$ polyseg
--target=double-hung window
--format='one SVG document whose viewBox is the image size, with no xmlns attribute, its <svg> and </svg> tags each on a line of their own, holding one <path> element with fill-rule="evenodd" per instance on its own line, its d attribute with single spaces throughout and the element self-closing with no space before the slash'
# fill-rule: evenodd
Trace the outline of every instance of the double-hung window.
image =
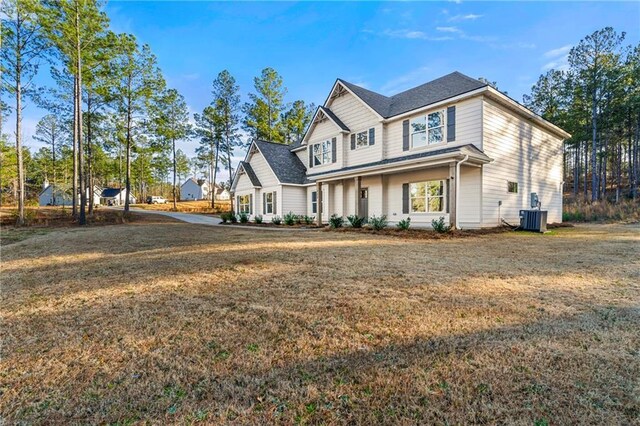
<svg viewBox="0 0 640 426">
<path fill-rule="evenodd" d="M 365 147 L 369 146 L 368 134 L 369 132 L 370 131 L 366 130 L 356 134 L 356 145 L 355 147 L 356 149 Z"/>
<path fill-rule="evenodd" d="M 445 193 L 444 189 L 445 185 L 444 180 L 434 180 L 436 181 L 431 181 L 415 183 L 411 183 L 409 188 L 410 198 L 410 209 L 411 213 L 427 213 L 436 212 L 441 213 L 445 211 Z"/>
<path fill-rule="evenodd" d="M 240 196 L 239 197 L 239 212 L 242 213 L 250 214 L 250 196 L 248 195 L 242 195 Z"/>
<path fill-rule="evenodd" d="M 440 143 L 445 140 L 445 127 L 444 110 L 443 110 L 430 113 L 425 116 L 416 117 L 410 121 L 410 132 L 411 148 L 417 148 Z"/>
<path fill-rule="evenodd" d="M 326 140 L 326 141 L 313 145 L 313 150 L 314 166 L 318 166 L 326 164 L 330 164 L 332 159 L 332 144 L 331 140 Z"/>
<path fill-rule="evenodd" d="M 273 214 L 274 212 L 273 210 L 274 192 L 268 192 L 264 194 L 264 214 Z"/>
</svg>

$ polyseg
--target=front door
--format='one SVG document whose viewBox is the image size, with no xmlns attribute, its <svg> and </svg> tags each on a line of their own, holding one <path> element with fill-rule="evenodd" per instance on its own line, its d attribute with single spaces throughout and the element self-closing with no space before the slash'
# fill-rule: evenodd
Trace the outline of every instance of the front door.
<svg viewBox="0 0 640 426">
<path fill-rule="evenodd" d="M 359 200 L 359 216 L 365 218 L 365 222 L 368 217 L 368 188 L 362 188 L 360 189 Z"/>
</svg>

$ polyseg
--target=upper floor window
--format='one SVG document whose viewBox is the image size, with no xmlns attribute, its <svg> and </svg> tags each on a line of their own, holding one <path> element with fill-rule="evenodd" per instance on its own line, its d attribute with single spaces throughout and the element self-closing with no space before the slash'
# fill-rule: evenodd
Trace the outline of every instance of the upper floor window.
<svg viewBox="0 0 640 426">
<path fill-rule="evenodd" d="M 435 181 L 431 181 L 415 183 L 411 183 L 409 186 L 410 200 L 410 207 L 411 213 L 444 212 L 445 208 L 445 203 L 444 180 L 437 180 Z"/>
<path fill-rule="evenodd" d="M 444 110 L 442 110 L 412 119 L 410 123 L 411 141 L 411 148 L 417 148 L 440 143 L 444 141 L 444 127 L 445 123 L 444 116 Z"/>
<path fill-rule="evenodd" d="M 368 136 L 369 131 L 365 130 L 356 134 L 356 149 L 359 148 L 366 147 L 369 145 Z"/>
<path fill-rule="evenodd" d="M 323 142 L 313 145 L 313 152 L 314 166 L 317 166 L 331 163 L 332 157 L 332 148 L 331 143 L 332 145 L 331 139 Z"/>
</svg>

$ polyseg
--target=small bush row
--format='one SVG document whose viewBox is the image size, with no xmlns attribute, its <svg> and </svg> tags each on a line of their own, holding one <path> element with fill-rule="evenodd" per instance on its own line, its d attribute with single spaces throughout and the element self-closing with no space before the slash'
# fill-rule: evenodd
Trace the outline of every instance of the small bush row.
<svg viewBox="0 0 640 426">
<path fill-rule="evenodd" d="M 315 216 L 299 215 L 290 212 L 282 217 L 276 215 L 272 217 L 271 222 L 276 225 L 280 225 L 284 222 L 285 225 L 292 226 L 296 224 L 303 224 L 309 225 L 313 224 L 315 220 Z M 231 212 L 221 213 L 220 217 L 223 223 L 237 223 L 239 222 L 245 224 L 249 222 L 250 218 L 249 214 L 242 212 L 238 214 Z M 258 224 L 262 224 L 264 220 L 262 215 L 255 215 L 253 218 L 254 223 Z"/>
<path fill-rule="evenodd" d="M 368 224 L 373 229 L 378 231 L 388 227 L 387 215 L 378 216 L 374 216 L 369 217 Z M 451 231 L 452 227 L 447 225 L 444 217 L 439 217 L 441 218 L 432 220 L 432 228 L 439 233 L 447 233 Z M 354 215 L 349 215 L 347 220 L 352 228 L 362 228 L 365 223 L 365 218 Z M 335 214 L 330 217 L 329 222 L 330 227 L 334 229 L 343 227 L 344 223 L 344 219 L 336 214 Z M 399 221 L 396 225 L 397 228 L 401 230 L 408 230 L 411 225 L 411 218 L 407 218 Z"/>
</svg>

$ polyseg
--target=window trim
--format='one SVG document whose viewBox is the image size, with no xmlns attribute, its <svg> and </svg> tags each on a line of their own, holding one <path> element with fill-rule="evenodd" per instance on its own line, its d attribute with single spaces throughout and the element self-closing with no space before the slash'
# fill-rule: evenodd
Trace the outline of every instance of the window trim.
<svg viewBox="0 0 640 426">
<path fill-rule="evenodd" d="M 409 214 L 447 214 L 447 179 L 432 179 L 432 180 L 409 182 Z M 413 200 L 423 198 L 421 197 L 413 197 L 412 195 L 411 186 L 417 184 L 425 184 L 425 194 L 424 198 L 425 206 L 425 211 L 413 211 Z M 428 188 L 429 183 L 433 183 L 438 182 L 442 184 L 442 195 L 438 196 L 433 196 L 429 195 Z M 429 211 L 429 203 L 430 199 L 434 199 L 438 198 L 442 199 L 442 210 L 438 211 Z"/>
<path fill-rule="evenodd" d="M 249 194 L 244 194 L 246 195 L 239 195 L 238 211 L 239 213 L 243 213 L 250 214 L 251 208 L 251 198 Z M 242 199 L 246 197 L 246 203 L 242 201 L 244 200 Z"/>
<path fill-rule="evenodd" d="M 273 210 L 274 192 L 265 192 L 264 195 L 265 199 L 264 206 L 264 210 L 263 214 L 274 214 Z M 269 196 L 271 197 L 271 201 L 267 201 Z M 269 206 L 271 207 L 271 211 L 269 213 Z"/>
<path fill-rule="evenodd" d="M 409 119 L 409 150 L 418 150 L 436 146 L 442 145 L 447 143 L 447 113 L 446 115 L 447 108 L 445 108 L 427 112 L 421 115 Z M 419 146 L 415 147 L 413 143 L 413 135 L 424 131 L 414 132 L 412 130 L 412 122 L 420 118 L 425 118 L 425 130 L 426 144 L 423 146 Z M 440 142 L 429 144 L 429 130 L 442 128 L 442 139 Z M 442 117 L 441 125 L 430 129 L 428 116 L 435 113 L 440 113 Z"/>
<path fill-rule="evenodd" d="M 507 193 L 510 194 L 518 194 L 519 192 L 519 186 L 518 181 L 509 181 L 508 179 L 507 184 Z M 515 191 L 511 191 L 511 184 L 515 184 Z"/>
<path fill-rule="evenodd" d="M 332 163 L 332 140 L 330 137 L 329 139 L 319 142 L 312 144 L 311 149 L 312 149 L 313 167 L 318 167 L 330 164 Z M 316 154 L 315 149 L 316 146 L 320 146 L 319 159 L 318 158 L 318 154 Z M 325 158 L 326 154 L 326 162 L 324 162 Z M 317 160 L 320 163 L 316 163 Z M 326 150 L 324 149 L 326 145 Z"/>
</svg>

